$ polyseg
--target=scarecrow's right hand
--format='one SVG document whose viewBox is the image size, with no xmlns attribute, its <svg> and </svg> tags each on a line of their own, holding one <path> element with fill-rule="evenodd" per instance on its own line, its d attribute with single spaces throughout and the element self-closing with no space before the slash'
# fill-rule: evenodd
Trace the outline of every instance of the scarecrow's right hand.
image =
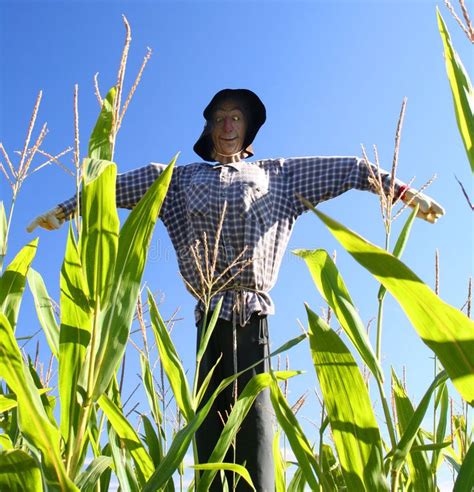
<svg viewBox="0 0 474 492">
<path fill-rule="evenodd" d="M 28 232 L 32 232 L 38 226 L 43 228 L 47 230 L 52 230 L 59 229 L 65 221 L 64 212 L 60 207 L 56 207 L 52 209 L 37 217 L 28 225 L 26 229 Z"/>
</svg>

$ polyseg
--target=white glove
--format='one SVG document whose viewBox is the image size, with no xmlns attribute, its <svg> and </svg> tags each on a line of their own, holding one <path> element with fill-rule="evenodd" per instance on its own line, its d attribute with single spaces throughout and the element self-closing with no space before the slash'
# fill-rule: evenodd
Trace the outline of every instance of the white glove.
<svg viewBox="0 0 474 492">
<path fill-rule="evenodd" d="M 407 188 L 402 194 L 401 200 L 413 209 L 417 204 L 419 208 L 417 216 L 431 223 L 435 223 L 438 218 L 445 214 L 445 210 L 434 200 L 428 196 L 418 192 L 416 189 L 411 188 Z"/>
<path fill-rule="evenodd" d="M 38 226 L 43 228 L 47 230 L 52 230 L 59 229 L 65 221 L 64 213 L 60 207 L 56 207 L 35 218 L 26 228 L 27 232 L 31 232 Z"/>
</svg>

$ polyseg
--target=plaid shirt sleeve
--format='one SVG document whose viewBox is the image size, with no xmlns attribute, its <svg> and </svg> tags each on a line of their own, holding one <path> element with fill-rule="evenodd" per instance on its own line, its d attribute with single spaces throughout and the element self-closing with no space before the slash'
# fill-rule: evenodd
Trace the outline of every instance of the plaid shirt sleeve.
<svg viewBox="0 0 474 492">
<path fill-rule="evenodd" d="M 116 182 L 116 199 L 117 207 L 121 208 L 132 209 L 138 202 L 148 189 L 163 171 L 167 166 L 163 164 L 152 163 L 149 165 L 118 175 Z M 59 204 L 65 215 L 68 220 L 74 213 L 76 209 L 76 195 Z"/>
<path fill-rule="evenodd" d="M 288 184 L 288 197 L 298 215 L 307 210 L 305 206 L 298 197 L 299 194 L 314 205 L 337 196 L 351 189 L 368 190 L 377 193 L 369 181 L 370 175 L 368 165 L 372 168 L 376 177 L 378 172 L 377 167 L 357 157 L 303 157 L 283 160 L 283 171 Z M 387 194 L 390 187 L 390 173 L 380 169 L 380 173 L 384 189 Z M 395 195 L 397 198 L 403 190 L 403 182 L 396 180 L 395 185 Z"/>
</svg>

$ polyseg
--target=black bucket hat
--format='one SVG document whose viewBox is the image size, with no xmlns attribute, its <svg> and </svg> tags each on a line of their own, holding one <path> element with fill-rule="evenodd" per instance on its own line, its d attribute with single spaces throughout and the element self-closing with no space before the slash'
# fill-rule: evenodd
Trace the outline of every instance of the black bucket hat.
<svg viewBox="0 0 474 492">
<path fill-rule="evenodd" d="M 203 115 L 206 120 L 205 126 L 201 135 L 193 147 L 194 151 L 203 159 L 211 162 L 215 161 L 213 155 L 214 151 L 214 147 L 211 136 L 212 126 L 211 120 L 215 107 L 221 102 L 225 100 L 233 100 L 238 102 L 247 119 L 247 130 L 243 145 L 242 158 L 253 157 L 252 143 L 257 133 L 266 120 L 266 110 L 264 105 L 258 96 L 253 92 L 247 89 L 223 89 L 217 93 L 203 111 Z"/>
</svg>

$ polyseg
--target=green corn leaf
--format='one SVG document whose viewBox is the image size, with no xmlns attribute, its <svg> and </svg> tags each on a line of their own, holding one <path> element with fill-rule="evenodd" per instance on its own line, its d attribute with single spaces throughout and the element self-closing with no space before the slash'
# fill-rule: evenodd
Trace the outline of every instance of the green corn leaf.
<svg viewBox="0 0 474 492">
<path fill-rule="evenodd" d="M 2 200 L 0 203 L 0 274 L 3 266 L 3 260 L 6 255 L 7 247 L 7 223 L 4 205 Z"/>
<path fill-rule="evenodd" d="M 60 442 L 59 430 L 51 423 L 45 411 L 38 391 L 28 369 L 23 362 L 21 353 L 13 334 L 12 328 L 6 317 L 0 312 L 0 373 L 11 390 L 16 394 L 18 405 L 18 425 L 28 444 L 42 453 L 42 466 L 47 480 L 51 486 L 59 487 L 64 491 L 77 491 L 76 487 L 68 478 L 63 464 L 59 446 Z"/>
<path fill-rule="evenodd" d="M 13 449 L 13 444 L 11 438 L 6 434 L 0 434 L 0 450 L 5 451 L 7 451 Z"/>
<path fill-rule="evenodd" d="M 301 342 L 307 338 L 307 334 L 302 334 L 286 342 L 282 345 L 276 350 L 271 353 L 268 357 L 268 358 L 272 358 L 286 351 L 287 351 Z"/>
<path fill-rule="evenodd" d="M 109 305 L 104 317 L 101 329 L 100 346 L 94 358 L 94 363 L 98 374 L 93 393 L 94 400 L 98 398 L 107 388 L 119 363 L 123 356 L 135 310 L 142 276 L 154 227 L 171 180 L 173 169 L 177 155 L 170 164 L 148 190 L 129 215 L 120 232 L 118 252 L 113 278 L 111 298 L 114 302 Z"/>
<path fill-rule="evenodd" d="M 17 407 L 17 404 L 16 395 L 12 394 L 2 394 L 4 395 L 0 395 L 0 413 L 6 412 L 13 409 Z M 42 395 L 47 392 L 51 390 L 51 388 L 43 388 L 38 390 L 39 394 Z"/>
<path fill-rule="evenodd" d="M 211 320 L 205 330 L 204 334 L 201 338 L 199 345 L 199 348 L 197 353 L 196 360 L 198 363 L 201 361 L 207 347 L 212 334 L 216 325 L 223 301 L 223 297 L 221 297 L 218 302 L 212 314 Z"/>
<path fill-rule="evenodd" d="M 108 428 L 109 443 L 114 466 L 113 468 L 120 485 L 120 490 L 126 492 L 139 492 L 142 490 L 138 483 L 136 478 L 131 469 L 128 448 L 123 446 L 120 440 L 109 423 Z"/>
<path fill-rule="evenodd" d="M 71 224 L 70 223 L 65 253 L 60 275 L 60 295 L 61 327 L 59 335 L 59 392 L 61 404 L 60 425 L 61 433 L 69 450 L 73 448 L 75 435 L 78 430 L 78 423 L 80 408 L 78 397 L 78 392 L 82 393 L 85 391 L 79 385 L 81 373 L 84 369 L 86 358 L 86 352 L 90 341 L 92 328 L 92 312 L 89 302 L 89 292 L 87 282 L 81 261 L 81 257 Z"/>
<path fill-rule="evenodd" d="M 152 293 L 148 290 L 148 299 L 151 321 L 162 364 L 172 388 L 175 399 L 186 421 L 190 422 L 194 416 L 191 393 L 184 369 L 177 353 L 165 324 L 161 317 L 158 310 Z"/>
<path fill-rule="evenodd" d="M 437 9 L 437 18 L 439 31 L 443 42 L 446 67 L 448 77 L 451 88 L 458 127 L 465 147 L 472 171 L 474 172 L 474 92 L 468 74 L 463 65 L 459 56 L 452 45 L 449 33 L 438 8 Z"/>
<path fill-rule="evenodd" d="M 258 361 L 246 370 L 224 379 L 203 407 L 197 412 L 189 423 L 184 428 L 177 432 L 168 452 L 142 491 L 143 492 L 154 492 L 167 483 L 182 462 L 195 433 L 207 415 L 219 393 L 223 391 L 228 386 L 238 377 L 245 372 L 260 364 L 263 361 Z M 306 338 L 306 335 L 301 335 L 284 344 L 268 357 L 272 357 L 296 345 Z"/>
<path fill-rule="evenodd" d="M 280 448 L 280 429 L 278 429 L 274 436 L 272 449 L 273 453 L 274 464 L 275 474 L 275 492 L 286 492 L 285 467 L 284 462 Z"/>
<path fill-rule="evenodd" d="M 37 461 L 25 452 L 17 449 L 5 452 L 0 452 L 0 490 L 11 492 L 43 492 L 41 472 Z"/>
<path fill-rule="evenodd" d="M 112 459 L 112 465 L 108 468 L 100 475 L 99 482 L 98 486 L 100 491 L 108 491 L 110 488 L 110 483 L 114 464 Z M 111 457 L 111 447 L 108 442 L 103 448 L 101 454 L 102 456 Z"/>
<path fill-rule="evenodd" d="M 346 489 L 343 475 L 340 467 L 334 455 L 332 448 L 328 444 L 323 444 L 322 449 L 322 467 L 326 477 L 331 479 L 331 483 L 335 488 L 337 490 L 342 490 Z"/>
<path fill-rule="evenodd" d="M 195 399 L 194 405 L 198 408 L 200 403 L 206 392 L 212 379 L 212 377 L 214 373 L 222 358 L 222 353 L 218 358 L 216 362 L 213 366 L 208 372 L 206 376 L 202 382 Z"/>
<path fill-rule="evenodd" d="M 392 470 L 396 471 L 400 470 L 414 442 L 429 405 L 431 397 L 435 389 L 447 379 L 447 375 L 446 371 L 443 371 L 438 374 L 426 392 L 406 426 L 402 436 L 397 444 L 396 448 L 389 453 L 389 456 L 392 456 Z"/>
<path fill-rule="evenodd" d="M 115 87 L 112 87 L 103 101 L 101 111 L 89 141 L 88 156 L 92 159 L 112 160 L 113 156 L 113 111 L 116 93 Z"/>
<path fill-rule="evenodd" d="M 381 438 L 367 389 L 355 360 L 339 336 L 318 316 L 306 306 L 309 324 L 309 337 L 312 356 L 326 408 L 338 457 L 348 490 L 389 490 L 384 478 Z"/>
<path fill-rule="evenodd" d="M 5 270 L 0 278 L 0 310 L 4 313 L 13 329 L 15 329 L 22 297 L 26 281 L 26 277 L 28 270 L 37 250 L 38 239 L 37 238 L 21 249 L 14 259 Z"/>
<path fill-rule="evenodd" d="M 149 480 L 145 485 L 141 492 L 155 492 L 165 485 L 179 467 L 182 462 L 194 436 L 195 433 L 206 417 L 218 395 L 245 371 L 242 371 L 223 380 L 205 404 L 194 416 L 186 426 L 177 432 L 169 449 L 168 452 Z"/>
<path fill-rule="evenodd" d="M 223 461 L 230 446 L 237 433 L 237 432 L 256 398 L 264 389 L 269 387 L 273 382 L 272 374 L 268 373 L 254 375 L 247 384 L 235 403 L 212 453 L 209 458 L 209 462 L 214 463 L 219 463 Z M 216 468 L 205 472 L 200 478 L 197 490 L 199 492 L 204 492 L 208 490 L 217 472 Z M 282 371 L 274 374 L 275 378 L 285 380 L 299 373 L 296 371 Z"/>
<path fill-rule="evenodd" d="M 305 481 L 305 476 L 301 467 L 298 467 L 293 476 L 293 477 L 290 482 L 288 488 L 288 492 L 300 492 L 304 490 L 305 490 L 306 480 Z"/>
<path fill-rule="evenodd" d="M 80 473 L 76 481 L 77 485 L 82 492 L 93 492 L 98 489 L 96 489 L 96 485 L 100 480 L 101 475 L 112 467 L 113 461 L 111 457 L 105 456 L 99 456 L 94 458 L 84 471 Z"/>
<path fill-rule="evenodd" d="M 143 487 L 142 492 L 155 492 L 165 485 L 181 464 L 194 436 L 195 433 L 202 423 L 212 406 L 219 392 L 229 385 L 238 376 L 236 375 L 223 381 L 207 402 L 195 416 L 190 421 L 185 427 L 177 432 L 169 449 L 168 452 L 159 465 L 148 482 Z"/>
<path fill-rule="evenodd" d="M 144 355 L 145 354 L 140 354 L 140 362 L 142 375 L 142 379 L 145 391 L 152 414 L 157 426 L 162 426 L 162 417 L 160 408 L 158 395 L 155 390 L 154 385 L 153 378 L 150 366 L 149 361 Z"/>
<path fill-rule="evenodd" d="M 419 447 L 425 445 L 418 431 L 414 437 L 413 443 L 410 452 L 406 456 L 409 469 L 410 482 L 415 490 L 431 492 L 434 486 L 430 465 L 426 453 L 422 451 L 418 452 L 412 452 L 414 446 Z M 406 431 L 415 411 L 411 402 L 409 399 L 403 386 L 392 368 L 392 388 L 397 412 L 399 433 L 403 435 Z"/>
<path fill-rule="evenodd" d="M 127 420 L 120 409 L 105 394 L 100 397 L 98 402 L 108 419 L 116 434 L 126 447 L 133 459 L 135 464 L 140 485 L 144 484 L 150 477 L 155 467 L 152 460 L 132 426 Z"/>
<path fill-rule="evenodd" d="M 84 159 L 84 174 L 81 210 L 83 219 L 80 240 L 80 248 L 82 264 L 86 274 L 91 300 L 97 311 L 105 307 L 109 298 L 111 286 L 112 274 L 115 264 L 117 254 L 119 231 L 119 220 L 117 212 L 115 187 L 116 173 L 116 164 L 105 160 Z"/>
<path fill-rule="evenodd" d="M 164 456 L 163 447 L 160 434 L 156 432 L 150 420 L 147 416 L 143 415 L 141 416 L 143 423 L 144 431 L 145 433 L 144 440 L 148 448 L 148 452 L 152 460 L 155 467 L 159 465 Z"/>
<path fill-rule="evenodd" d="M 16 397 L 13 393 L 8 395 L 0 395 L 0 413 L 6 412 L 14 408 L 16 408 L 17 404 Z"/>
<path fill-rule="evenodd" d="M 56 402 L 56 398 L 52 396 L 49 396 L 45 393 L 51 389 L 44 388 L 41 380 L 35 368 L 32 359 L 28 354 L 28 369 L 34 383 L 37 389 L 40 396 L 41 401 L 48 417 L 51 423 L 56 427 L 56 422 L 54 414 L 54 407 Z"/>
<path fill-rule="evenodd" d="M 286 435 L 289 443 L 298 461 L 300 468 L 305 480 L 311 488 L 311 490 L 319 490 L 319 485 L 314 473 L 316 473 L 324 490 L 332 490 L 320 469 L 311 446 L 307 438 L 303 432 L 298 422 L 282 392 L 278 384 L 274 382 L 270 388 L 270 394 L 272 403 L 278 423 L 282 428 Z"/>
<path fill-rule="evenodd" d="M 419 208 L 417 204 L 412 210 L 407 219 L 403 227 L 397 240 L 392 255 L 399 259 L 400 259 L 403 252 L 408 241 L 412 226 L 417 215 Z M 379 289 L 378 295 L 378 299 L 381 300 L 384 298 L 386 291 L 386 287 L 382 284 Z"/>
<path fill-rule="evenodd" d="M 449 407 L 449 397 L 446 383 L 442 383 L 436 391 L 435 403 L 435 407 L 439 414 L 439 418 L 436 427 L 436 434 L 435 443 L 440 446 L 444 447 L 447 427 Z M 439 451 L 435 449 L 432 455 L 431 466 L 432 473 L 435 473 L 442 462 L 442 455 Z"/>
<path fill-rule="evenodd" d="M 450 446 L 451 446 L 452 442 L 450 441 L 445 441 L 445 442 L 433 444 L 417 445 L 413 445 L 410 452 L 430 451 L 434 451 L 441 450 Z"/>
<path fill-rule="evenodd" d="M 466 401 L 472 405 L 474 404 L 474 323 L 457 309 L 444 302 L 405 265 L 386 251 L 372 244 L 354 232 L 312 207 L 313 212 L 326 224 L 330 231 L 346 250 L 380 282 L 384 285 L 401 306 L 424 343 L 433 350 L 446 370 L 454 385 Z"/>
<path fill-rule="evenodd" d="M 37 315 L 46 337 L 46 339 L 53 355 L 57 358 L 59 357 L 59 328 L 54 313 L 53 307 L 43 279 L 39 273 L 32 268 L 30 268 L 27 275 L 28 284 L 33 296 L 36 311 Z"/>
<path fill-rule="evenodd" d="M 253 490 L 256 490 L 254 486 L 249 473 L 245 467 L 239 464 L 227 463 L 222 462 L 220 463 L 210 463 L 195 465 L 189 467 L 197 470 L 212 471 L 216 472 L 221 470 L 234 472 L 240 475 L 249 485 Z M 197 489 L 200 490 L 200 488 Z"/>
<path fill-rule="evenodd" d="M 383 373 L 380 365 L 373 351 L 363 323 L 355 307 L 341 275 L 332 259 L 325 250 L 320 249 L 315 251 L 303 250 L 298 250 L 293 252 L 304 259 L 310 271 L 312 277 L 320 293 L 333 310 L 339 322 L 361 356 L 363 360 L 372 373 L 379 381 L 383 382 Z"/>
<path fill-rule="evenodd" d="M 474 443 L 471 443 L 468 451 L 459 470 L 458 475 L 456 481 L 454 485 L 453 492 L 466 492 L 474 490 Z"/>
</svg>

